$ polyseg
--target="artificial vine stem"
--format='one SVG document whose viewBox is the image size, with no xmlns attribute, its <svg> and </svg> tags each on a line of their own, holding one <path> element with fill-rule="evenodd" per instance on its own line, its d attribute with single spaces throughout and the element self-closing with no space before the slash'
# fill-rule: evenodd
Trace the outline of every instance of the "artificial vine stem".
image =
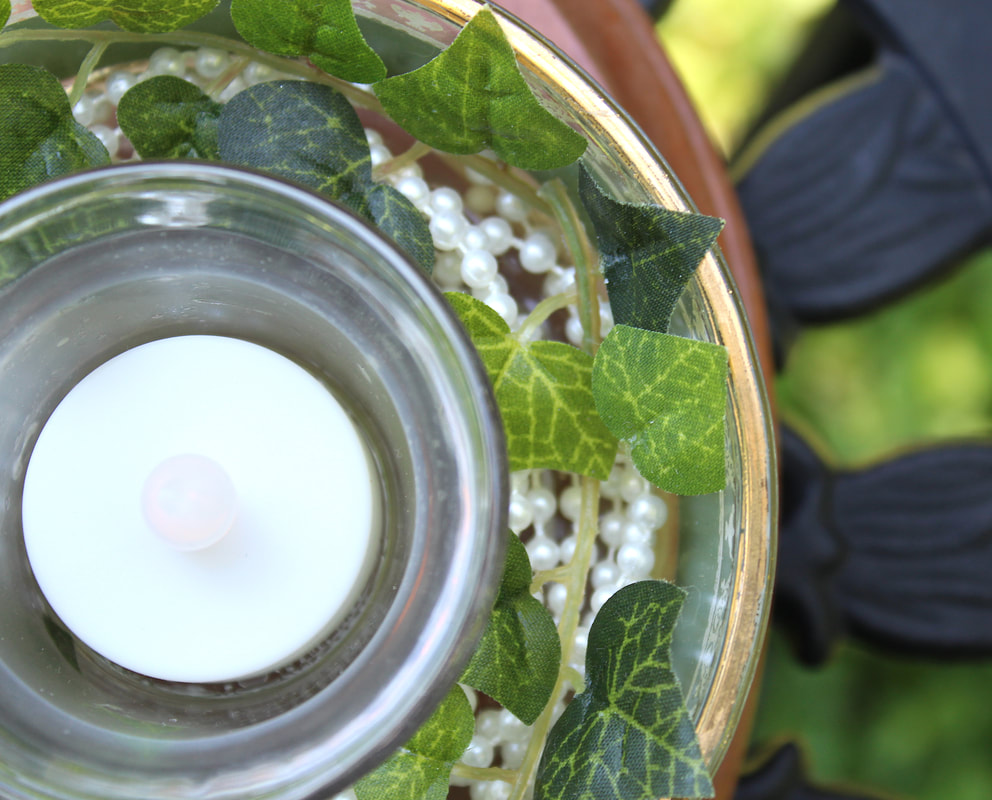
<svg viewBox="0 0 992 800">
<path fill-rule="evenodd" d="M 522 343 L 528 342 L 538 328 L 542 324 L 554 313 L 576 303 L 578 296 L 574 289 L 551 296 L 539 302 L 525 319 L 515 333 L 515 337 Z"/>
<path fill-rule="evenodd" d="M 587 235 L 586 230 L 565 184 L 561 179 L 555 178 L 542 187 L 540 194 L 548 203 L 553 215 L 561 228 L 565 243 L 572 257 L 578 293 L 578 312 L 583 331 L 582 349 L 594 356 L 601 339 L 598 286 L 599 270 L 599 259 L 595 248 Z"/>
<path fill-rule="evenodd" d="M 405 167 L 434 152 L 430 146 L 420 141 L 415 141 L 408 149 L 373 168 L 373 180 L 380 180 L 393 173 Z"/>
<path fill-rule="evenodd" d="M 95 42 L 82 62 L 74 79 L 72 87 L 68 97 L 69 105 L 73 108 L 82 99 L 89 81 L 90 76 L 109 45 L 109 41 Z"/>
<path fill-rule="evenodd" d="M 562 643 L 562 662 L 551 698 L 532 728 L 531 738 L 508 800 L 522 800 L 534 779 L 551 725 L 555 705 L 570 684 L 574 690 L 580 688 L 572 685 L 576 671 L 568 666 L 585 596 L 587 577 L 593 556 L 598 528 L 600 484 L 597 479 L 583 476 L 581 480 L 581 502 L 578 524 L 576 549 L 572 559 L 567 566 L 568 574 L 565 582 L 567 597 L 558 627 L 559 637 Z"/>
</svg>

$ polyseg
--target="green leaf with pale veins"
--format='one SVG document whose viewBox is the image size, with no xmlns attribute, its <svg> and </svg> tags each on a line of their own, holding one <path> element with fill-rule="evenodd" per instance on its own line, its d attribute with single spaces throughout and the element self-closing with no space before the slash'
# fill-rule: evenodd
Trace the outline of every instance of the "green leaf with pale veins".
<svg viewBox="0 0 992 800">
<path fill-rule="evenodd" d="M 368 219 L 369 211 L 365 195 L 372 186 L 370 150 L 363 127 L 354 109 L 344 96 L 329 86 L 301 81 L 282 80 L 257 84 L 239 93 L 224 106 L 219 119 L 219 158 L 228 163 L 255 168 L 304 184 L 335 199 Z"/>
<path fill-rule="evenodd" d="M 644 581 L 622 588 L 602 606 L 589 631 L 586 661 L 586 689 L 572 700 L 548 736 L 536 777 L 534 800 L 655 800 L 660 797 L 712 798 L 713 788 L 677 678 L 671 668 L 670 648 L 672 633 L 686 594 L 682 589 L 663 581 Z"/>
<path fill-rule="evenodd" d="M 120 101 L 117 112 L 118 124 L 142 158 L 199 158 L 215 160 L 219 159 L 218 138 L 218 120 L 223 106 L 210 98 L 194 84 L 175 76 L 157 76 L 136 84 L 124 94 Z"/>
<path fill-rule="evenodd" d="M 571 164 L 584 152 L 587 140 L 540 105 L 526 83 L 517 64 L 514 52 L 491 9 L 484 5 L 468 23 L 450 46 L 421 68 L 377 82 L 373 88 L 389 115 L 416 138 L 439 150 L 460 154 L 471 154 L 490 147 L 508 164 L 526 169 L 551 169 Z"/>
<path fill-rule="evenodd" d="M 231 17 L 237 30 L 248 43 L 262 50 L 284 56 L 304 56 L 317 67 L 344 80 L 361 83 L 371 83 L 386 77 L 386 68 L 382 60 L 368 44 L 360 31 L 350 0 L 282 0 L 275 6 L 271 0 L 231 0 Z"/>
<path fill-rule="evenodd" d="M 720 490 L 725 486 L 725 422 L 727 390 L 728 358 L 726 349 L 719 345 L 617 324 L 610 332 L 597 352 L 592 375 L 592 391 L 599 414 L 606 426 L 618 438 L 630 443 L 632 461 L 643 476 L 664 490 L 683 495 L 703 494 Z"/>
<path fill-rule="evenodd" d="M 371 153 L 362 123 L 354 109 L 344 96 L 329 86 L 301 81 L 274 81 L 255 85 L 239 93 L 222 108 L 218 126 L 218 147 L 220 159 L 231 164 L 255 168 L 308 186 L 343 204 L 376 225 L 429 274 L 433 268 L 434 250 L 427 221 L 408 198 L 390 186 L 377 184 L 372 179 Z"/>
<path fill-rule="evenodd" d="M 434 713 L 409 741 L 379 767 L 358 781 L 353 787 L 358 800 L 445 800 L 448 795 L 451 767 L 462 756 L 474 733 L 474 716 L 464 691 L 457 684 Z"/>
<path fill-rule="evenodd" d="M 467 329 L 493 384 L 506 435 L 510 470 L 544 468 L 573 472 L 601 479 L 608 477 L 616 454 L 617 442 L 597 413 L 591 390 L 592 357 L 572 346 L 554 341 L 520 341 L 502 318 L 484 303 L 465 294 L 450 293 L 446 296 Z"/>
<path fill-rule="evenodd" d="M 65 90 L 55 76 L 41 68 L 16 64 L 0 65 L 0 139 L 3 143 L 0 153 L 0 200 L 47 180 L 86 168 L 110 163 L 109 153 L 98 138 L 74 119 Z"/>
<path fill-rule="evenodd" d="M 403 250 L 428 274 L 432 274 L 435 258 L 435 250 L 428 223 L 425 217 L 407 197 L 393 187 L 386 184 L 376 184 L 370 189 L 366 196 L 370 215 L 377 227 Z"/>
<path fill-rule="evenodd" d="M 674 211 L 652 204 L 631 204 L 618 202 L 606 195 L 583 164 L 580 173 L 580 197 L 592 221 L 599 249 L 613 316 L 616 322 L 653 331 L 667 332 L 673 311 L 686 285 L 723 228 L 724 220 L 699 214 Z"/>
<path fill-rule="evenodd" d="M 550 699 L 557 677 L 561 660 L 561 648 L 556 626 L 549 610 L 530 593 L 530 586 L 533 575 L 526 549 L 517 537 L 511 533 L 501 584 L 492 615 L 478 647 L 462 677 L 462 682 L 481 691 L 498 702 L 526 724 L 533 724 Z"/>
<path fill-rule="evenodd" d="M 218 0 L 34 0 L 33 7 L 44 20 L 57 27 L 68 28 L 84 28 L 109 19 L 124 30 L 135 32 L 161 33 L 176 30 L 189 24 L 210 12 L 217 4 Z"/>
</svg>

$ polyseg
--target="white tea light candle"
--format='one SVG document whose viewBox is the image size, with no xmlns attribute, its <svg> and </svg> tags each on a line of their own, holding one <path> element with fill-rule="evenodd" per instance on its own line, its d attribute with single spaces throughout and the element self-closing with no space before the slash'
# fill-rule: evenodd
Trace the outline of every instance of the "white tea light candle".
<svg viewBox="0 0 992 800">
<path fill-rule="evenodd" d="M 239 339 L 194 335 L 158 340 L 132 349 L 102 364 L 70 390 L 43 427 L 27 467 L 22 504 L 24 538 L 30 565 L 45 597 L 68 628 L 92 649 L 121 666 L 155 678 L 185 682 L 229 681 L 260 674 L 292 661 L 342 620 L 364 586 L 378 548 L 378 496 L 376 474 L 358 430 L 332 393 L 305 369 L 274 351 Z"/>
</svg>

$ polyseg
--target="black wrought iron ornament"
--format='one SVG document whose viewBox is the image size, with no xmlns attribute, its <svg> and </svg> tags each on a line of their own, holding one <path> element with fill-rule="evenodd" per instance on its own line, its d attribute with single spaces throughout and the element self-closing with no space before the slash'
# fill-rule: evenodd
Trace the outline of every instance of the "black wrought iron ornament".
<svg viewBox="0 0 992 800">
<path fill-rule="evenodd" d="M 913 288 L 989 240 L 992 235 L 992 110 L 985 78 L 992 70 L 992 50 L 987 41 L 992 25 L 992 3 L 979 0 L 848 0 L 848 5 L 878 39 L 879 57 L 869 68 L 818 91 L 771 124 L 742 157 L 739 192 L 774 308 L 804 324 L 854 315 Z"/>
<path fill-rule="evenodd" d="M 796 745 L 789 743 L 782 746 L 763 761 L 760 767 L 742 777 L 737 787 L 733 800 L 870 800 L 875 796 L 858 792 L 818 787 L 810 784 L 806 778 L 799 749 Z"/>
</svg>

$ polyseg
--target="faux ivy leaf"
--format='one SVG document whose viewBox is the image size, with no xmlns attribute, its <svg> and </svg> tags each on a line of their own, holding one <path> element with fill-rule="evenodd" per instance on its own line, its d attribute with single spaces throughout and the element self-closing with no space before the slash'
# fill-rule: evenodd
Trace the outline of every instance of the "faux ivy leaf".
<svg viewBox="0 0 992 800">
<path fill-rule="evenodd" d="M 371 188 L 371 156 L 364 129 L 354 110 L 345 97 L 331 87 L 310 82 L 285 80 L 257 84 L 239 93 L 224 106 L 219 119 L 219 150 L 221 159 L 229 163 L 257 168 L 306 185 L 339 201 L 366 217 L 370 215 L 364 194 Z"/>
<path fill-rule="evenodd" d="M 0 65 L 0 139 L 3 143 L 0 153 L 0 199 L 6 198 L 22 190 L 50 179 L 86 168 L 110 163 L 109 153 L 99 139 L 74 119 L 65 90 L 54 76 L 41 68 L 16 64 Z"/>
<path fill-rule="evenodd" d="M 162 75 L 140 82 L 127 91 L 120 100 L 117 113 L 118 124 L 142 158 L 189 158 L 218 159 L 218 119 L 223 106 L 213 100 L 193 84 L 178 77 Z"/>
<path fill-rule="evenodd" d="M 344 80 L 361 83 L 371 83 L 386 77 L 386 68 L 382 60 L 367 43 L 358 26 L 351 0 L 281 0 L 276 9 L 270 0 L 231 0 L 231 17 L 237 30 L 248 43 L 260 49 L 283 56 L 305 56 L 317 67 Z"/>
<path fill-rule="evenodd" d="M 385 184 L 376 184 L 368 191 L 366 198 L 370 214 L 377 227 L 395 242 L 428 274 L 432 274 L 434 263 L 435 251 L 428 223 L 425 217 L 407 197 L 393 187 Z"/>
<path fill-rule="evenodd" d="M 630 443 L 632 460 L 643 476 L 664 490 L 683 495 L 702 494 L 720 490 L 725 484 L 725 420 L 728 361 L 726 349 L 719 345 L 617 324 L 610 332 L 597 352 L 592 375 L 592 392 L 601 418 L 613 435 Z"/>
<path fill-rule="evenodd" d="M 468 23 L 450 46 L 421 68 L 383 80 L 373 87 L 388 114 L 399 124 L 418 139 L 437 149 L 467 155 L 491 147 L 506 163 L 526 169 L 551 169 L 568 165 L 576 160 L 586 148 L 586 140 L 540 105 L 527 85 L 517 65 L 514 52 L 491 9 L 484 5 Z"/>
<path fill-rule="evenodd" d="M 713 797 L 713 790 L 684 701 L 679 683 L 670 665 L 670 646 L 673 629 L 685 597 L 684 590 L 664 581 L 644 581 L 622 588 L 602 606 L 589 631 L 586 661 L 586 689 L 572 700 L 550 733 L 536 775 L 535 800 L 655 800 L 660 797 Z"/>
<path fill-rule="evenodd" d="M 580 197 L 593 223 L 614 318 L 619 323 L 660 332 L 667 332 L 672 313 L 686 285 L 723 228 L 723 220 L 698 214 L 673 211 L 651 204 L 630 204 L 617 202 L 605 194 L 583 165 L 580 172 Z"/>
<path fill-rule="evenodd" d="M 81 28 L 91 26 L 108 18 L 124 30 L 135 32 L 163 33 L 178 29 L 204 16 L 217 5 L 218 0 L 34 0 L 33 7 L 44 20 L 57 27 L 68 28 Z"/>
<path fill-rule="evenodd" d="M 306 185 L 340 202 L 375 224 L 429 274 L 433 269 L 434 249 L 427 221 L 409 199 L 391 187 L 373 183 L 370 150 L 363 126 L 355 110 L 344 96 L 329 86 L 301 81 L 275 81 L 256 85 L 239 93 L 224 106 L 219 116 L 218 147 L 220 158 L 228 163 L 256 168 Z"/>
<path fill-rule="evenodd" d="M 533 724 L 549 700 L 557 678 L 561 660 L 561 648 L 556 626 L 549 610 L 529 592 L 533 575 L 526 549 L 519 539 L 511 533 L 502 580 L 492 615 L 478 647 L 461 680 L 496 700 L 527 725 Z"/>
<path fill-rule="evenodd" d="M 591 390 L 592 357 L 568 344 L 550 341 L 523 342 L 513 335 L 505 321 L 483 302 L 461 293 L 449 293 L 447 297 L 467 329 L 492 381 L 506 433 L 510 470 L 545 468 L 573 472 L 603 479 L 609 476 L 618 443 L 597 414 Z"/>
<path fill-rule="evenodd" d="M 6 24 L 9 19 L 11 12 L 11 4 L 10 0 L 0 0 L 0 27 Z"/>
<path fill-rule="evenodd" d="M 474 716 L 464 691 L 456 685 L 435 712 L 410 740 L 378 768 L 358 781 L 353 787 L 358 800 L 445 800 L 448 794 L 450 774 L 453 764 L 462 756 L 474 733 Z"/>
</svg>

